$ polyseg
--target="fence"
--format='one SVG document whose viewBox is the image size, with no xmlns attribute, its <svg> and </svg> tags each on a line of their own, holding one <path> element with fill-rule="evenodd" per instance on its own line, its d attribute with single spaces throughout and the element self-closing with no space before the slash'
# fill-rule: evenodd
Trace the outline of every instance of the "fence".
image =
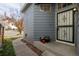
<svg viewBox="0 0 79 59">
<path fill-rule="evenodd" d="M 4 38 L 4 28 L 0 23 L 0 49 L 2 47 Z"/>
</svg>

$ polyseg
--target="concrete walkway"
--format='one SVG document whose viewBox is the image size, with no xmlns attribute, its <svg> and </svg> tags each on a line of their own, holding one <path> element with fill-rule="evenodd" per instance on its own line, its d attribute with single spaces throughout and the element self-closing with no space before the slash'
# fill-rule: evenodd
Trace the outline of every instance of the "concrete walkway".
<svg viewBox="0 0 79 59">
<path fill-rule="evenodd" d="M 70 45 L 68 45 L 61 43 L 57 42 L 53 42 L 45 44 L 43 44 L 39 41 L 34 41 L 34 44 L 33 45 L 42 51 L 44 52 L 40 55 L 43 56 L 75 56 L 75 47 Z M 13 41 L 13 45 L 15 50 L 16 56 L 38 56 L 37 53 L 36 53 L 30 48 L 26 45 L 27 44 L 21 41 L 22 38 L 19 38 Z"/>
<path fill-rule="evenodd" d="M 44 44 L 39 41 L 35 41 L 34 43 L 34 47 L 35 46 L 42 50 L 42 51 L 46 51 L 46 50 L 51 52 L 53 54 L 51 55 L 60 56 L 75 56 L 76 55 L 75 52 L 75 46 L 68 45 L 63 43 L 57 42 L 52 42 Z"/>
<path fill-rule="evenodd" d="M 21 38 L 19 38 L 13 41 L 13 45 L 15 50 L 16 56 L 37 56 L 37 54 L 29 48 L 26 44 L 21 41 Z"/>
</svg>

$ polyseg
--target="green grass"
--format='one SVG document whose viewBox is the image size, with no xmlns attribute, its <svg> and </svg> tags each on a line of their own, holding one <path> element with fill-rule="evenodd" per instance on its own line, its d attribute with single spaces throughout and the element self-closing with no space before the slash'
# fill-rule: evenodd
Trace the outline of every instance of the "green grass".
<svg viewBox="0 0 79 59">
<path fill-rule="evenodd" d="M 0 56 L 4 55 L 3 54 L 3 50 L 1 48 L 0 50 Z"/>
<path fill-rule="evenodd" d="M 3 56 L 15 56 L 15 52 L 12 44 L 12 40 L 17 39 L 15 38 L 5 38 L 4 40 L 3 47 L 0 51 L 0 55 Z"/>
</svg>

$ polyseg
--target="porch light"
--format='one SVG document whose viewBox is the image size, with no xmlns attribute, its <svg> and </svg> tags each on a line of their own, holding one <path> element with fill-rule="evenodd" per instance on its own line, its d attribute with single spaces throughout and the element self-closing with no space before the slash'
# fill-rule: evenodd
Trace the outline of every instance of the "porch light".
<svg viewBox="0 0 79 59">
<path fill-rule="evenodd" d="M 77 8 L 74 8 L 73 11 L 77 11 Z"/>
</svg>

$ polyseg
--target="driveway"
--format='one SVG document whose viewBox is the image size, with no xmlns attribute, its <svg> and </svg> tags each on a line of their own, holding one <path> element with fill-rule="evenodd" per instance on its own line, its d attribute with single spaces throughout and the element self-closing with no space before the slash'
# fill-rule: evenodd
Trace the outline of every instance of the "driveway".
<svg viewBox="0 0 79 59">
<path fill-rule="evenodd" d="M 23 31 L 21 35 L 16 35 L 20 33 L 16 30 L 5 30 L 4 32 L 4 36 L 7 37 L 11 37 L 22 36 L 23 35 Z"/>
</svg>

